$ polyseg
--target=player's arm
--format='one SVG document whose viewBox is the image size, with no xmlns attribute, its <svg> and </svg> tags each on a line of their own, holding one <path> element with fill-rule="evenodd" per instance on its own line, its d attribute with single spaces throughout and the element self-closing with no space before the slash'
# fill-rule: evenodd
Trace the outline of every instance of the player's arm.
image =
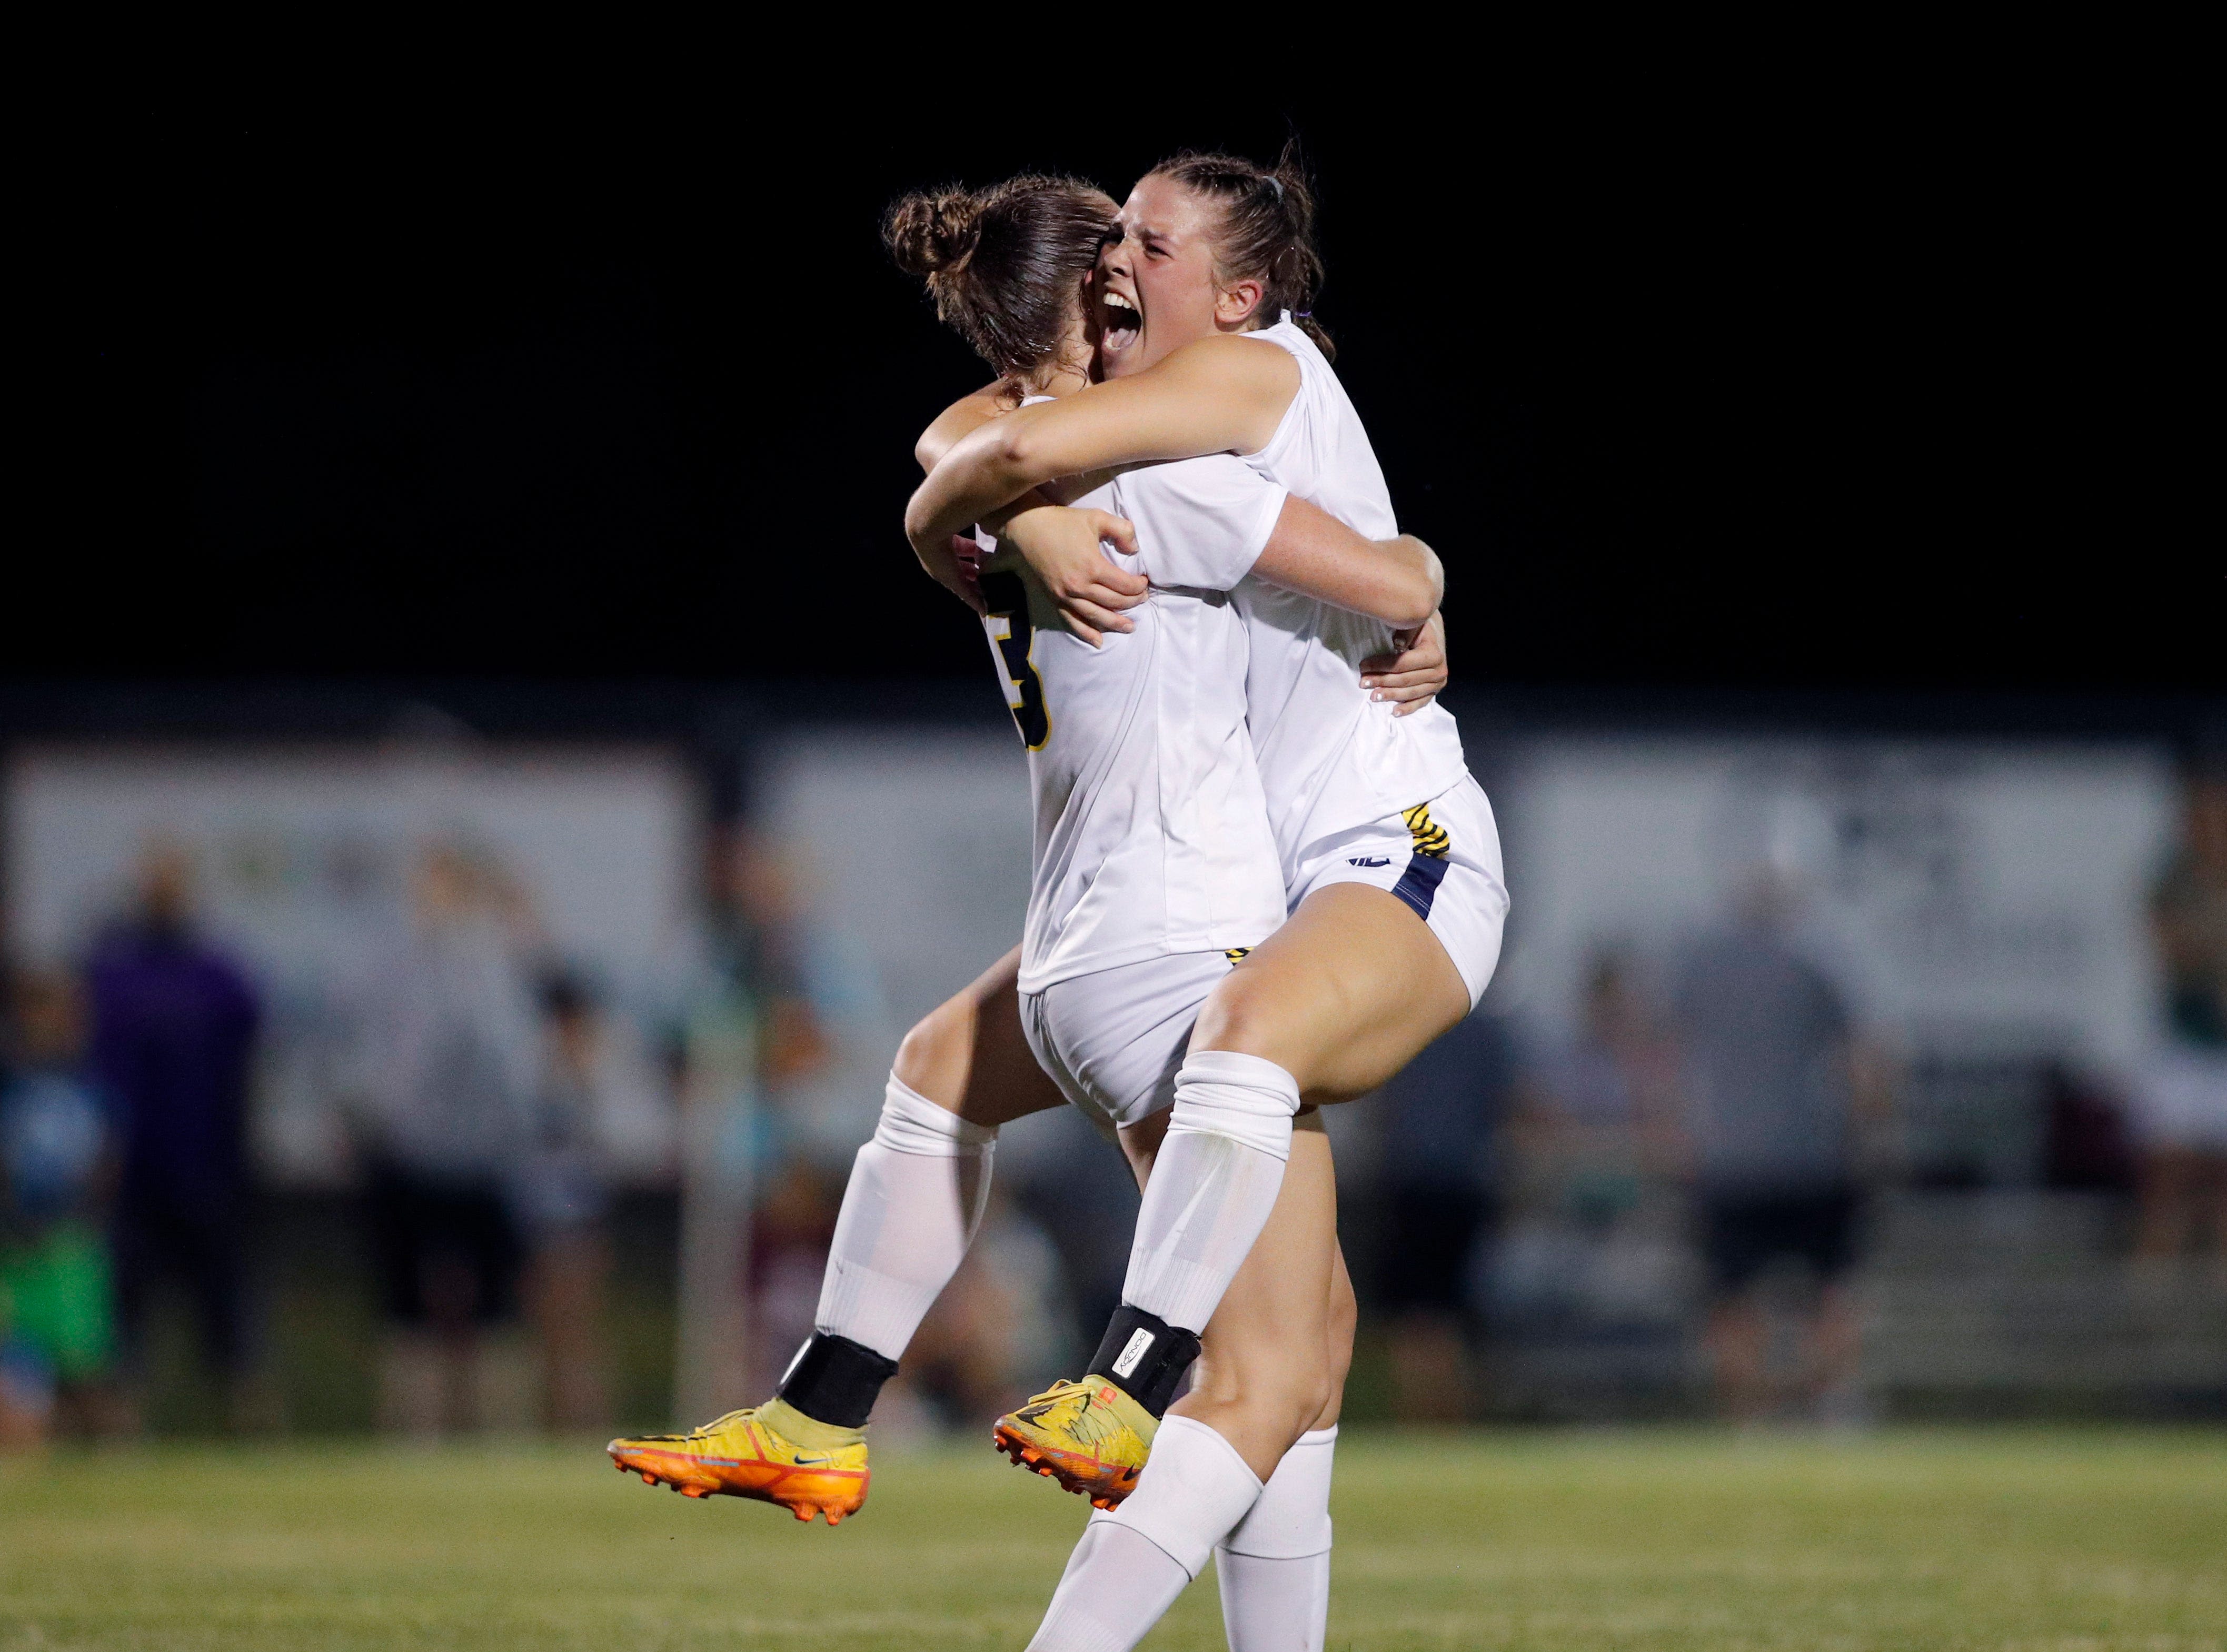
<svg viewBox="0 0 2227 1652">
<path fill-rule="evenodd" d="M 916 541 L 950 534 L 1043 482 L 1130 463 L 1183 458 L 1218 452 L 1252 453 L 1267 443 L 1299 388 L 1299 369 L 1294 358 L 1278 346 L 1223 335 L 1185 346 L 1142 373 L 1108 382 L 979 424 L 945 451 L 907 509 L 907 532 Z"/>
<path fill-rule="evenodd" d="M 1407 534 L 1375 542 L 1311 502 L 1287 495 L 1273 533 L 1251 571 L 1269 583 L 1400 628 L 1422 626 L 1436 610 L 1444 594 L 1443 570 L 1437 554 L 1420 539 Z"/>
<path fill-rule="evenodd" d="M 1053 599 L 1067 610 L 1078 635 L 1096 646 L 1101 628 L 1127 632 L 1134 626 L 1120 611 L 1143 602 L 1150 589 L 1145 577 L 1127 573 L 1094 549 L 1088 560 L 1069 559 L 1061 568 Z M 934 420 L 916 443 L 916 459 L 930 474 L 950 449 L 973 431 L 1014 413 L 1000 405 L 1000 386 L 994 383 L 954 402 Z M 984 611 L 979 589 L 975 545 L 971 537 L 956 529 L 941 539 L 913 538 L 915 552 L 927 572 L 979 613 Z M 982 513 L 976 520 L 992 534 L 1005 535 L 1014 515 L 1038 507 L 1056 507 L 1054 500 L 1033 486 L 1012 501 Z M 1094 512 L 1104 519 L 1109 537 L 1133 550 L 1126 522 Z"/>
<path fill-rule="evenodd" d="M 1436 609 L 1443 590 L 1443 571 L 1432 548 L 1410 534 L 1374 542 L 1313 504 L 1286 494 L 1264 545 L 1243 560 L 1230 560 L 1216 573 L 1200 570 L 1177 574 L 1172 583 L 1198 581 L 1225 589 L 1250 571 L 1273 584 L 1399 627 L 1420 628 Z M 1131 523 L 1101 512 L 1039 506 L 1012 515 L 1003 538 L 1024 558 L 1076 632 L 1094 643 L 1098 628 L 1129 628 L 1069 594 L 1108 564 L 1100 545 L 1108 539 L 1133 554 L 1137 546 Z M 1263 493 L 1279 494 L 1230 460 L 1221 461 Z"/>
<path fill-rule="evenodd" d="M 1264 580 L 1383 621 L 1394 627 L 1394 651 L 1363 660 L 1362 683 L 1375 699 L 1394 705 L 1394 716 L 1408 716 L 1433 699 L 1448 681 L 1443 619 L 1438 609 L 1444 593 L 1443 567 L 1433 549 L 1413 535 L 1383 541 L 1370 541 L 1320 508 L 1295 498 L 1287 500 L 1276 529 L 1252 571 Z"/>
<path fill-rule="evenodd" d="M 930 424 L 916 443 L 915 456 L 924 474 L 931 472 L 952 446 L 982 425 L 1013 410 L 1003 404 L 1001 383 L 994 382 L 951 404 Z"/>
</svg>

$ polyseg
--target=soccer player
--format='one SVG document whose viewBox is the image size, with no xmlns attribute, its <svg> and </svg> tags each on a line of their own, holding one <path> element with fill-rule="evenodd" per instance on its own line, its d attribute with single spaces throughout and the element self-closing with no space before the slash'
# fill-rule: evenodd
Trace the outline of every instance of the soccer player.
<svg viewBox="0 0 2227 1652">
<path fill-rule="evenodd" d="M 1246 723 L 1247 634 L 1228 590 L 1255 573 L 1413 626 L 1433 612 L 1440 589 L 1435 556 L 1411 538 L 1377 545 L 1228 455 L 1079 481 L 1073 513 L 1037 505 L 982 513 L 999 532 L 992 554 L 931 540 L 922 559 L 982 614 L 1016 724 L 1029 749 L 1037 807 L 1035 875 L 1023 948 L 908 1038 L 892 1076 L 879 1129 L 858 1156 L 839 1225 L 814 1335 L 770 1402 L 685 1436 L 613 1442 L 618 1464 L 690 1493 L 756 1495 L 836 1523 L 863 1501 L 868 1475 L 861 1427 L 883 1380 L 963 1253 L 979 1212 L 996 1126 L 1068 1097 L 1110 1127 L 1134 1126 L 1170 1105 L 1185 1038 L 1206 992 L 1285 917 L 1283 882 Z M 942 310 L 1005 377 L 970 413 L 1077 392 L 1088 382 L 1092 348 L 1083 289 L 1115 208 L 1104 195 L 1069 180 L 1024 178 L 979 194 L 909 198 L 886 226 L 899 262 L 927 277 Z M 1065 618 L 1032 569 L 1030 545 L 1037 522 L 1084 526 L 1104 567 L 1152 601 L 1096 627 Z M 1234 1191 L 1261 1207 L 1223 1247 L 1225 1284 L 1276 1200 L 1282 1151 Z M 1292 1107 L 1279 1102 L 1265 1133 L 1288 1142 Z M 1031 1043 L 1059 1081 L 1021 1071 Z M 1018 1005 L 1033 1011 L 1024 1044 Z"/>
<path fill-rule="evenodd" d="M 1327 1440 L 1320 1473 L 1281 1496 L 1282 1463 L 1324 1410 L 1324 1330 L 1343 1284 L 1334 1244 L 1301 1225 L 1265 1230 L 1246 1270 L 1279 1283 L 1279 1311 L 1241 1326 L 1215 1318 L 1196 1387 L 1147 1438 L 1133 1420 L 1162 1358 L 1215 1313 L 1220 1244 L 1248 1215 L 1228 1163 L 1266 1145 L 1223 1136 L 1198 1114 L 1345 1099 L 1375 1088 L 1475 1005 L 1496 964 L 1507 903 L 1490 805 L 1466 772 L 1452 718 L 1435 706 L 1396 721 L 1352 688 L 1356 662 L 1382 647 L 1384 631 L 1364 620 L 1251 582 L 1238 595 L 1251 643 L 1250 717 L 1292 915 L 1216 987 L 1200 1014 L 1140 1215 L 1124 1304 L 1082 1383 L 1062 1383 L 999 1423 L 1000 1438 L 1061 1470 L 1091 1455 L 1111 1469 L 1151 1452 L 1132 1496 L 1092 1521 L 1035 1643 L 1041 1649 L 1128 1647 L 1141 1636 L 1215 1551 L 1290 1562 L 1275 1592 L 1295 1602 L 1327 1585 Z M 1102 386 L 987 424 L 954 445 L 916 496 L 907 522 L 917 545 L 1051 478 L 1119 464 L 1228 451 L 1369 533 L 1393 525 L 1382 473 L 1308 314 L 1319 277 L 1306 180 L 1289 156 L 1272 170 L 1226 156 L 1188 155 L 1163 164 L 1133 189 L 1101 267 Z M 1319 1644 L 1320 1617 L 1290 1623 L 1287 1640 Z"/>
</svg>

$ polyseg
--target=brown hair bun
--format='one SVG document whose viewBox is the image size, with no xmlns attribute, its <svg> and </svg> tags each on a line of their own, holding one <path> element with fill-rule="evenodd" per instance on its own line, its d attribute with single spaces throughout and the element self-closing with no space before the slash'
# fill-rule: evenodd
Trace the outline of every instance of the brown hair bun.
<svg viewBox="0 0 2227 1652">
<path fill-rule="evenodd" d="M 899 269 L 924 279 L 941 319 L 958 331 L 1002 379 L 1013 380 L 1051 358 L 1080 321 L 1082 284 L 1116 213 L 1113 201 L 1094 185 L 1071 177 L 1023 175 L 978 190 L 957 188 L 908 194 L 891 205 L 882 220 L 883 239 Z"/>
<path fill-rule="evenodd" d="M 973 192 L 954 188 L 930 192 L 916 190 L 894 202 L 884 215 L 882 236 L 896 264 L 906 273 L 925 279 L 963 266 L 974 250 L 979 237 L 982 202 Z"/>
</svg>

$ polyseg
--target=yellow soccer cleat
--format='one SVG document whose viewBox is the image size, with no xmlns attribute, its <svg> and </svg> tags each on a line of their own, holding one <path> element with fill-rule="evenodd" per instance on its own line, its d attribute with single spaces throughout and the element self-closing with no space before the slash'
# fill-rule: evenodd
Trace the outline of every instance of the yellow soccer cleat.
<svg viewBox="0 0 2227 1652">
<path fill-rule="evenodd" d="M 661 1482 L 692 1499 L 725 1495 L 763 1500 L 787 1507 L 801 1522 L 822 1514 L 831 1528 L 863 1507 L 869 1484 L 868 1449 L 859 1431 L 817 1423 L 777 1399 L 760 1406 L 732 1412 L 688 1434 L 613 1439 L 606 1448 L 616 1467 L 653 1485 Z"/>
<path fill-rule="evenodd" d="M 1158 1421 L 1130 1395 L 1104 1378 L 1091 1377 L 1081 1381 L 1060 1381 L 1014 1412 L 1000 1418 L 993 1428 L 993 1441 L 1015 1465 L 1031 1468 L 1103 1509 L 1111 1509 L 1133 1490 L 1149 1454 Z"/>
</svg>

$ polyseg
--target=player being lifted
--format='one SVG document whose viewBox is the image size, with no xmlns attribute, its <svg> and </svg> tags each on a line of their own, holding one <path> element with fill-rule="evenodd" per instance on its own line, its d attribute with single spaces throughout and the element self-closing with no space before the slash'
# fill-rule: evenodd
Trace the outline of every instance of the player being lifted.
<svg viewBox="0 0 2227 1652">
<path fill-rule="evenodd" d="M 1284 886 L 1246 724 L 1247 633 L 1228 590 L 1252 574 L 1413 626 L 1432 613 L 1439 593 L 1437 559 L 1412 539 L 1375 545 L 1231 456 L 1220 455 L 1060 483 L 1015 508 L 979 512 L 998 531 L 995 552 L 979 567 L 941 535 L 923 542 L 922 562 L 983 615 L 1031 762 L 1037 810 L 1034 877 L 1024 946 L 913 1030 L 898 1054 L 876 1138 L 859 1151 L 842 1208 L 814 1336 L 770 1401 L 687 1435 L 614 1441 L 618 1465 L 691 1493 L 757 1496 L 835 1523 L 863 1502 L 868 1477 L 862 1424 L 916 1326 L 960 1261 L 982 1206 L 997 1126 L 1069 1098 L 1111 1126 L 1138 1126 L 1170 1106 L 1186 1037 L 1205 994 L 1285 917 Z M 916 196 L 898 204 L 885 229 L 899 263 L 928 277 L 940 308 L 1002 375 L 998 385 L 954 408 L 922 442 L 926 459 L 972 424 L 1037 397 L 1069 396 L 1088 384 L 1095 310 L 1085 293 L 1115 208 L 1107 196 L 1073 181 L 1024 177 L 975 195 Z M 1275 1200 L 1296 1095 L 1264 1122 L 1238 1106 L 1228 1113 L 1268 1148 L 1233 1158 L 1216 1198 L 1255 1205 L 1222 1249 L 1217 1298 Z M 1064 614 L 1034 567 L 1079 531 L 1113 584 L 1066 583 Z M 1139 1442 L 1108 1493 L 1126 1489 L 1154 1423 L 1151 1409 L 1136 1410 L 1128 1437 Z M 1407 659 L 1399 693 L 1426 694 L 1438 680 L 1432 660 Z M 1030 1055 L 1030 1039 L 1062 1081 L 1056 1088 Z M 1073 512 L 1038 501 L 1072 497 Z M 1039 525 L 1052 546 L 1032 549 Z"/>
<path fill-rule="evenodd" d="M 1355 687 L 1357 663 L 1385 645 L 1382 626 L 1254 579 L 1235 593 L 1250 638 L 1249 718 L 1292 911 L 1287 922 L 1216 987 L 1199 1017 L 1143 1203 L 1122 1306 L 1082 1383 L 1062 1383 L 999 1424 L 1000 1438 L 1091 1491 L 1151 1452 L 1132 1496 L 1090 1523 L 1034 1645 L 1042 1652 L 1132 1646 L 1218 1547 L 1232 1647 L 1321 1644 L 1328 1576 L 1327 1495 L 1338 1380 L 1350 1347 L 1350 1293 L 1337 1253 L 1326 1153 L 1302 1152 L 1320 1137 L 1299 1132 L 1273 1213 L 1217 1311 L 1214 1293 L 1254 1210 L 1251 1180 L 1228 1165 L 1274 1150 L 1265 1126 L 1301 1101 L 1343 1100 L 1375 1088 L 1476 1004 L 1496 961 L 1507 903 L 1490 804 L 1466 771 L 1452 718 L 1433 704 L 1399 720 Z M 1307 182 L 1289 155 L 1273 170 L 1222 156 L 1178 156 L 1138 183 L 1101 265 L 1102 386 L 991 424 L 954 445 L 916 497 L 908 521 L 919 543 L 1050 478 L 1110 465 L 1225 451 L 1369 534 L 1389 533 L 1394 522 L 1380 468 L 1308 313 L 1319 279 Z M 1165 1399 L 1160 1352 L 1205 1325 L 1198 1385 L 1148 1437 L 1153 1400 Z M 1047 587 L 1058 589 L 1088 563 L 1088 522 L 1068 522 L 1056 562 L 1050 526 L 1033 526 Z"/>
</svg>

